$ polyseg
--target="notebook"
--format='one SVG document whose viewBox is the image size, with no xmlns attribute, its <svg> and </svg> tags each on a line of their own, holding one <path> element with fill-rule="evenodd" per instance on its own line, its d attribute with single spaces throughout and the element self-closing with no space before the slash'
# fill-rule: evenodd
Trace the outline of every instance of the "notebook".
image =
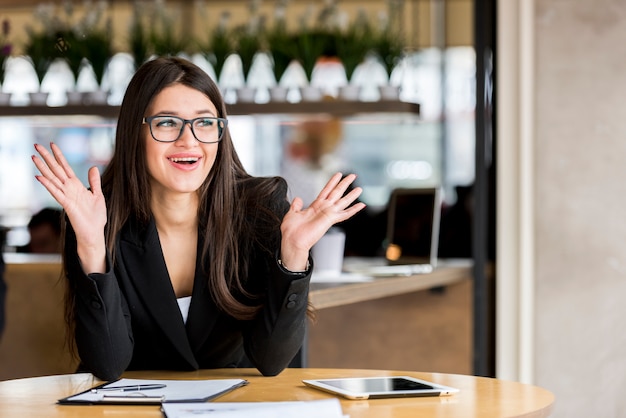
<svg viewBox="0 0 626 418">
<path fill-rule="evenodd" d="M 386 257 L 344 264 L 344 271 L 372 276 L 390 276 L 429 273 L 436 267 L 438 246 L 441 208 L 441 190 L 437 188 L 399 188 L 393 190 L 389 198 L 385 252 Z"/>
<path fill-rule="evenodd" d="M 241 379 L 174 380 L 131 379 L 123 378 L 116 381 L 104 383 L 98 386 L 58 400 L 57 403 L 67 405 L 116 404 L 144 404 L 156 405 L 168 402 L 207 402 L 235 389 L 247 385 L 249 381 Z"/>
</svg>

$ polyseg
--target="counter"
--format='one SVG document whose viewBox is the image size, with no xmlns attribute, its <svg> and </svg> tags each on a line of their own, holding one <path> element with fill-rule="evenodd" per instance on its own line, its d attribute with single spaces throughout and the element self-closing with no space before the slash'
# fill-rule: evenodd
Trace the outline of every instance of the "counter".
<svg viewBox="0 0 626 418">
<path fill-rule="evenodd" d="M 447 309 L 456 315 L 448 321 L 459 330 L 454 337 L 461 342 L 461 356 L 456 349 L 449 357 L 464 359 L 470 357 L 471 323 L 471 304 L 469 294 L 471 280 L 471 261 L 444 263 L 432 273 L 415 276 L 381 278 L 365 282 L 323 283 L 315 282 L 311 284 L 310 300 L 316 312 L 316 319 L 309 329 L 309 364 L 314 367 L 344 367 L 342 357 L 333 356 L 349 343 L 362 345 L 363 363 L 358 363 L 358 352 L 345 353 L 352 362 L 357 361 L 352 367 L 387 367 L 384 361 L 379 364 L 376 359 L 389 360 L 389 347 L 378 350 L 374 356 L 368 347 L 352 337 L 350 342 L 340 340 L 347 335 L 343 328 L 353 328 L 351 320 L 358 322 L 361 337 L 371 340 L 371 332 L 391 344 L 399 334 L 408 334 L 396 328 L 399 323 L 408 331 L 413 330 L 416 336 L 434 334 L 421 328 L 434 326 L 441 328 L 437 321 L 445 320 Z M 6 327 L 0 343 L 0 380 L 13 378 L 74 372 L 77 363 L 69 355 L 65 345 L 63 311 L 64 285 L 61 280 L 61 256 L 4 253 L 6 265 L 5 279 L 8 288 L 6 306 Z M 443 371 L 464 373 L 468 371 L 464 366 L 452 366 Z M 373 315 L 375 319 L 359 320 L 359 315 Z M 415 342 L 405 342 L 395 348 L 411 356 L 401 345 Z M 406 310 L 427 309 L 423 313 L 410 312 Z M 439 318 L 434 323 L 430 318 Z M 385 331 L 394 334 L 385 336 Z M 395 359 L 405 364 L 404 359 Z M 397 324 L 390 327 L 389 322 Z"/>
</svg>

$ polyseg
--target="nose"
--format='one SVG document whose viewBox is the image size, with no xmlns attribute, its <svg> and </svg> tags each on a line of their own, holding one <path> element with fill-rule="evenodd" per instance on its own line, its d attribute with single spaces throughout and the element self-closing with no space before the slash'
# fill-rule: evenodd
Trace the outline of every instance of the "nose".
<svg viewBox="0 0 626 418">
<path fill-rule="evenodd" d="M 184 142 L 184 145 L 188 146 L 190 141 L 192 145 L 196 143 L 197 142 L 194 134 L 192 129 L 192 125 L 191 121 L 186 121 L 183 123 L 183 127 L 179 137 L 176 142 Z M 186 129 L 188 124 L 188 129 Z"/>
</svg>

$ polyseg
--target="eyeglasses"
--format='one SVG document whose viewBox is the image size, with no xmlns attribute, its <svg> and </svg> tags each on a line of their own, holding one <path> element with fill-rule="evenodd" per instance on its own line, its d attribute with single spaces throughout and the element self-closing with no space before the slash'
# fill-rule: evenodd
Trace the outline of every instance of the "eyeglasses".
<svg viewBox="0 0 626 418">
<path fill-rule="evenodd" d="M 182 134 L 186 124 L 190 125 L 192 133 L 196 140 L 202 143 L 216 143 L 221 140 L 225 129 L 229 121 L 225 118 L 205 117 L 201 117 L 188 120 L 174 116 L 157 116 L 144 117 L 142 123 L 149 125 L 151 134 L 154 140 L 161 142 L 174 142 L 178 140 Z"/>
</svg>

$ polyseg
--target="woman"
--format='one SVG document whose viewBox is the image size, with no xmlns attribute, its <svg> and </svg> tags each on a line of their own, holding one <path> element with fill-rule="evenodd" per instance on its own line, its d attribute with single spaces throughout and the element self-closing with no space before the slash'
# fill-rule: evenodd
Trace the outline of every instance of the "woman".
<svg viewBox="0 0 626 418">
<path fill-rule="evenodd" d="M 64 268 L 68 281 L 66 313 L 83 369 L 106 381 L 118 378 L 124 370 L 149 369 L 194 370 L 200 368 L 238 367 L 246 356 L 263 375 L 275 375 L 283 371 L 303 343 L 311 270 L 309 250 L 333 224 L 349 218 L 365 206 L 361 203 L 352 204 L 362 191 L 358 188 L 344 195 L 356 176 L 335 174 L 307 209 L 298 197 L 288 203 L 286 182 L 280 178 L 255 178 L 246 173 L 235 151 L 229 133 L 224 102 L 216 85 L 202 69 L 181 58 L 157 58 L 142 65 L 131 80 L 120 108 L 114 154 L 102 177 L 94 166 L 88 172 L 89 189 L 73 173 L 59 148 L 51 143 L 51 152 L 40 145 L 34 145 L 39 155 L 32 158 L 41 174 L 35 177 L 63 207 L 68 221 L 64 246 Z"/>
</svg>

